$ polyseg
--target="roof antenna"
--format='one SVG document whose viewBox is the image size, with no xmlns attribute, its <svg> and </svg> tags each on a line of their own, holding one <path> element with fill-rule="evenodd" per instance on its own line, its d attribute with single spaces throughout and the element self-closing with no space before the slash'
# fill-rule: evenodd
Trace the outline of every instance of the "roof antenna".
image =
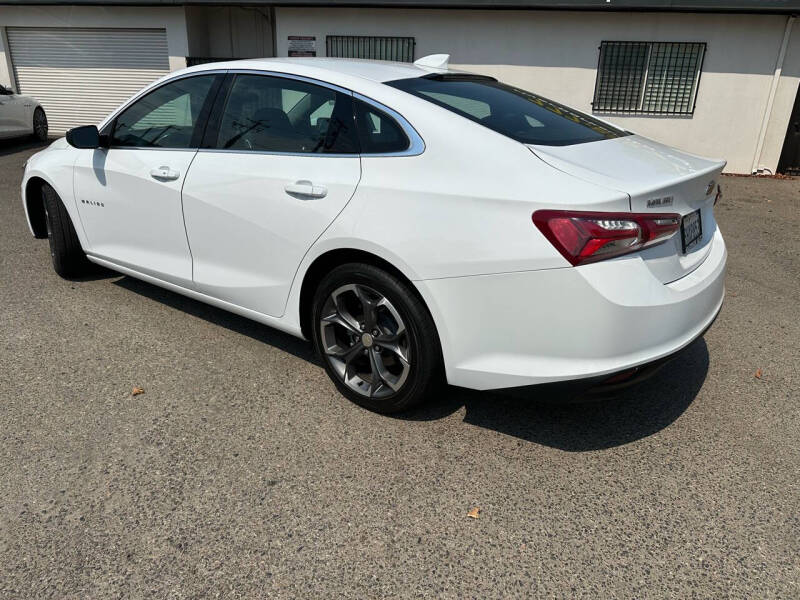
<svg viewBox="0 0 800 600">
<path fill-rule="evenodd" d="M 447 70 L 450 57 L 450 54 L 435 54 L 431 55 L 425 56 L 413 62 L 413 64 L 419 67 Z"/>
</svg>

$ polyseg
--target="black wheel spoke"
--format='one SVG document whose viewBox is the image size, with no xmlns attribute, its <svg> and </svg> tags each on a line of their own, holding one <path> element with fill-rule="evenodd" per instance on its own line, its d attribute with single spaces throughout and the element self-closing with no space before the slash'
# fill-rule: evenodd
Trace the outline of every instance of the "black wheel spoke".
<svg viewBox="0 0 800 600">
<path fill-rule="evenodd" d="M 377 302 L 376 299 L 370 297 L 370 295 L 366 289 L 362 286 L 356 285 L 355 290 L 357 296 L 361 304 L 363 312 L 364 329 L 368 332 L 372 332 L 376 328 L 377 322 L 376 306 Z M 378 297 L 382 300 L 384 298 Z"/>
<path fill-rule="evenodd" d="M 344 374 L 345 380 L 350 379 L 353 375 L 351 367 L 354 359 L 363 352 L 363 345 L 359 342 L 342 352 L 344 364 Z"/>
<path fill-rule="evenodd" d="M 389 387 L 394 391 L 399 390 L 405 380 L 408 370 L 408 364 L 406 361 L 400 376 L 393 375 L 387 368 L 379 351 L 374 350 L 370 352 L 370 356 L 373 372 L 381 386 L 385 385 Z"/>
<path fill-rule="evenodd" d="M 383 386 L 384 382 L 381 372 L 380 366 L 378 364 L 379 357 L 376 357 L 376 351 L 372 350 L 368 352 L 370 364 L 371 374 L 370 396 L 373 397 L 378 393 Z"/>
<path fill-rule="evenodd" d="M 384 350 L 388 351 L 395 355 L 405 368 L 409 365 L 408 354 L 406 349 L 398 342 L 395 335 L 395 341 L 380 342 L 380 347 Z"/>
</svg>

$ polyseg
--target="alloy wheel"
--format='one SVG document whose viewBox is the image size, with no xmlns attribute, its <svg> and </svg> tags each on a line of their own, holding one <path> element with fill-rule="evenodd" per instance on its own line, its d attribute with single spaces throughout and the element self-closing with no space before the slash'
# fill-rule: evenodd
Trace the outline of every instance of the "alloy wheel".
<svg viewBox="0 0 800 600">
<path fill-rule="evenodd" d="M 48 131 L 48 124 L 47 119 L 45 113 L 41 110 L 37 110 L 34 114 L 34 132 L 37 137 L 42 140 L 46 139 Z"/>
<path fill-rule="evenodd" d="M 341 381 L 354 391 L 366 397 L 380 399 L 391 396 L 400 390 L 408 377 L 411 365 L 409 333 L 398 311 L 387 298 L 372 288 L 361 284 L 348 284 L 336 288 L 325 301 L 320 318 L 320 335 L 325 357 Z"/>
</svg>

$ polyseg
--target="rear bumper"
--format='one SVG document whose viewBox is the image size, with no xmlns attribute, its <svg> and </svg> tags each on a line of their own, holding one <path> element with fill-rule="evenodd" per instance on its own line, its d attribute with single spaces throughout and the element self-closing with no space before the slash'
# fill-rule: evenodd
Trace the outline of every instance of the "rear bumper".
<svg viewBox="0 0 800 600">
<path fill-rule="evenodd" d="M 663 367 L 679 356 L 687 348 L 682 348 L 671 354 L 648 363 L 624 369 L 620 372 L 585 378 L 561 381 L 516 387 L 503 388 L 502 391 L 515 396 L 528 398 L 533 397 L 554 399 L 561 401 L 576 399 L 581 400 L 610 398 L 649 379 L 659 372 Z M 695 339 L 702 337 L 713 324 L 720 311 L 718 311 L 711 323 Z"/>
<path fill-rule="evenodd" d="M 717 229 L 707 259 L 693 272 L 670 284 L 664 284 L 654 277 L 644 261 L 635 255 L 580 267 L 421 281 L 417 283 L 433 314 L 440 335 L 448 380 L 451 384 L 480 390 L 529 386 L 546 383 L 585 380 L 587 387 L 603 381 L 613 374 L 658 361 L 676 353 L 705 332 L 720 310 L 724 295 L 724 277 L 727 254 L 723 238 Z"/>
</svg>

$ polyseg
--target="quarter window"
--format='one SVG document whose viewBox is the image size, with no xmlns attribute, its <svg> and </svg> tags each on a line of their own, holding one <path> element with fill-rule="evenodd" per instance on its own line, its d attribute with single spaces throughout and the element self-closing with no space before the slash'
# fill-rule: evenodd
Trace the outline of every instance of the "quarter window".
<svg viewBox="0 0 800 600">
<path fill-rule="evenodd" d="M 352 97 L 328 88 L 293 79 L 256 75 L 238 75 L 234 81 L 222 116 L 216 147 L 222 149 L 301 153 L 358 153 L 352 114 Z"/>
<path fill-rule="evenodd" d="M 592 111 L 601 113 L 654 114 L 693 114 L 701 70 L 706 47 L 704 43 L 638 42 L 601 42 L 596 83 Z"/>
<path fill-rule="evenodd" d="M 112 146 L 134 147 L 190 148 L 199 146 L 196 134 L 196 128 L 204 107 L 209 99 L 209 94 L 215 79 L 216 75 L 207 75 L 180 79 L 166 84 L 149 93 L 126 109 L 116 118 L 112 136 Z"/>
<path fill-rule="evenodd" d="M 382 154 L 406 151 L 410 144 L 408 137 L 396 121 L 383 112 L 359 100 L 355 100 L 355 116 L 358 129 L 358 137 L 362 154 Z"/>
</svg>

